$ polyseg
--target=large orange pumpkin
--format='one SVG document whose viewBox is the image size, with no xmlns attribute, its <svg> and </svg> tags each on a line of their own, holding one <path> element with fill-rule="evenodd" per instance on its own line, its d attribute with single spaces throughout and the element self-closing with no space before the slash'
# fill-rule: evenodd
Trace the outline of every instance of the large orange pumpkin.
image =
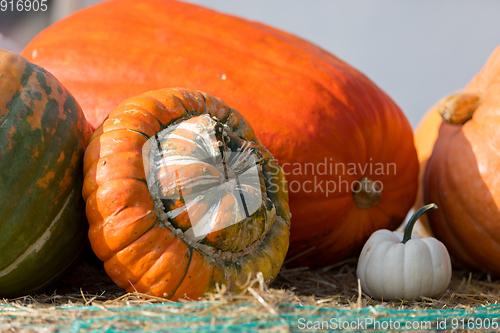
<svg viewBox="0 0 500 333">
<path fill-rule="evenodd" d="M 183 297 L 196 299 L 224 284 L 230 291 L 238 291 L 248 278 L 254 278 L 260 271 L 268 284 L 276 278 L 287 252 L 289 241 L 289 212 L 285 182 L 281 169 L 256 137 L 251 127 L 239 113 L 218 99 L 203 93 L 181 89 L 162 89 L 131 98 L 120 104 L 94 133 L 85 154 L 83 196 L 86 202 L 86 213 L 90 225 L 89 236 L 93 250 L 102 261 L 109 276 L 120 286 L 131 292 L 135 291 L 176 300 Z M 279 187 L 269 181 L 273 176 L 280 179 Z"/>
<path fill-rule="evenodd" d="M 302 39 L 262 24 L 223 14 L 201 7 L 172 0 L 111 0 L 80 11 L 44 30 L 23 50 L 23 55 L 51 71 L 75 94 L 91 124 L 96 128 L 108 113 L 125 99 L 148 91 L 167 87 L 180 86 L 203 91 L 220 98 L 240 112 L 254 126 L 257 136 L 283 167 L 289 181 L 289 191 L 293 217 L 290 257 L 303 254 L 289 264 L 316 266 L 329 264 L 359 253 L 363 244 L 374 230 L 381 228 L 397 228 L 416 198 L 418 164 L 410 125 L 398 106 L 366 76 L 324 50 Z M 383 190 L 369 198 L 366 193 Z"/>
<path fill-rule="evenodd" d="M 440 209 L 428 215 L 432 231 L 449 249 L 450 254 L 469 267 L 482 270 L 486 269 L 500 276 L 500 175 L 500 63 L 500 48 L 496 48 L 483 68 L 465 88 L 463 92 L 445 100 L 441 112 L 445 120 L 441 126 L 424 174 L 423 185 L 424 202 L 435 202 Z"/>
</svg>

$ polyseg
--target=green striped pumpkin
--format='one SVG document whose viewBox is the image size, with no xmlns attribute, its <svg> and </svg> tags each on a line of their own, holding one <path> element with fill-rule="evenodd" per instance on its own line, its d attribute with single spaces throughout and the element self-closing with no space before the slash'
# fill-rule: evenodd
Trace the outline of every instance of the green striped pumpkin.
<svg viewBox="0 0 500 333">
<path fill-rule="evenodd" d="M 12 52 L 0 50 L 0 206 L 0 297 L 14 297 L 42 290 L 51 284 L 75 260 L 85 244 L 87 227 L 81 194 L 83 178 L 82 168 L 83 154 L 90 136 L 90 128 L 76 100 L 50 73 Z"/>
</svg>

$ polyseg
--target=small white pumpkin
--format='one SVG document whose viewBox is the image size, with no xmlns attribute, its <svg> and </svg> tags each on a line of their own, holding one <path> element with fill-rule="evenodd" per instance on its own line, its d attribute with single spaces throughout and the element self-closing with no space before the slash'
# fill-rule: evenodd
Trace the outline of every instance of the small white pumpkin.
<svg viewBox="0 0 500 333">
<path fill-rule="evenodd" d="M 421 300 L 420 296 L 429 297 L 437 297 L 445 293 L 451 280 L 452 270 L 449 254 L 445 246 L 439 241 L 431 236 L 423 238 L 417 234 L 412 234 L 413 226 L 420 216 L 430 210 L 438 208 L 435 204 L 429 204 L 416 211 L 407 224 L 404 234 L 397 231 L 392 232 L 386 229 L 379 230 L 373 233 L 364 246 L 360 255 L 357 268 L 357 276 L 360 281 L 362 291 L 376 299 L 391 300 Z"/>
</svg>

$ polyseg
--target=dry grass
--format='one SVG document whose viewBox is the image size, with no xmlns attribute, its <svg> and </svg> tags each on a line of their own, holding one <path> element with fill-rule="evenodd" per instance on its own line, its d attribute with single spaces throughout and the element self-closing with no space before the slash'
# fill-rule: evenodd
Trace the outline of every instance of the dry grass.
<svg viewBox="0 0 500 333">
<path fill-rule="evenodd" d="M 500 280 L 487 274 L 469 273 L 464 270 L 455 270 L 448 292 L 439 299 L 425 299 L 418 301 L 383 302 L 372 299 L 359 290 L 355 272 L 357 260 L 351 259 L 336 265 L 313 271 L 306 268 L 283 269 L 274 283 L 267 289 L 261 277 L 249 282 L 244 294 L 232 294 L 222 288 L 198 302 L 172 302 L 136 293 L 127 293 L 115 286 L 98 263 L 85 260 L 71 272 L 53 294 L 40 294 L 0 301 L 0 331 L 15 332 L 45 331 L 49 332 L 70 331 L 88 332 L 97 331 L 131 331 L 142 330 L 154 332 L 167 328 L 171 331 L 219 331 L 223 332 L 258 331 L 288 332 L 297 328 L 299 317 L 314 320 L 327 320 L 334 317 L 351 318 L 367 317 L 404 320 L 410 315 L 414 318 L 425 317 L 436 321 L 437 315 L 462 316 L 466 313 L 480 315 L 484 318 L 500 313 L 500 308 L 494 307 L 485 312 L 484 307 L 500 303 Z"/>
</svg>

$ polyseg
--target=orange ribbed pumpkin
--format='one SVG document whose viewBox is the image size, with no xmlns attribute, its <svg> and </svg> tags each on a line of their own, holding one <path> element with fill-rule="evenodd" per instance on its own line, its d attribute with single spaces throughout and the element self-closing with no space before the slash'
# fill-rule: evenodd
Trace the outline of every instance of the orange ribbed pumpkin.
<svg viewBox="0 0 500 333">
<path fill-rule="evenodd" d="M 201 7 L 172 0 L 110 0 L 78 12 L 44 30 L 23 50 L 23 55 L 51 71 L 73 92 L 94 128 L 99 126 L 106 115 L 125 99 L 148 91 L 166 87 L 179 86 L 200 90 L 220 98 L 237 110 L 253 125 L 257 136 L 283 167 L 287 175 L 293 217 L 290 256 L 308 252 L 290 263 L 297 265 L 321 266 L 358 254 L 370 234 L 378 228 L 396 228 L 403 220 L 414 201 L 417 188 L 418 165 L 411 128 L 403 113 L 391 99 L 363 74 L 324 50 L 302 39 L 262 24 L 223 14 Z M 367 193 L 383 186 L 381 198 L 377 193 L 371 198 Z M 354 190 L 361 192 L 355 199 Z"/>
<path fill-rule="evenodd" d="M 196 299 L 222 285 L 233 291 L 239 291 L 249 277 L 253 278 L 261 271 L 266 283 L 270 283 L 276 278 L 286 255 L 289 243 L 289 213 L 286 185 L 281 169 L 256 137 L 251 127 L 239 113 L 218 99 L 201 92 L 181 89 L 162 89 L 131 98 L 120 104 L 94 133 L 85 154 L 83 196 L 86 202 L 86 213 L 90 225 L 89 238 L 95 254 L 103 261 L 106 272 L 119 286 L 131 292 L 135 291 L 176 300 L 180 298 Z M 279 188 L 270 183 L 270 177 L 283 178 Z"/>
<path fill-rule="evenodd" d="M 499 226 L 500 212 L 500 153 L 500 77 L 500 48 L 497 48 L 482 69 L 465 88 L 461 94 L 457 94 L 444 100 L 440 111 L 445 121 L 440 125 L 439 134 L 434 145 L 432 154 L 428 160 L 423 181 L 423 192 L 424 202 L 435 202 L 440 209 L 427 215 L 433 232 L 447 247 L 451 255 L 469 267 L 481 270 L 485 269 L 500 275 L 500 230 Z"/>
</svg>

